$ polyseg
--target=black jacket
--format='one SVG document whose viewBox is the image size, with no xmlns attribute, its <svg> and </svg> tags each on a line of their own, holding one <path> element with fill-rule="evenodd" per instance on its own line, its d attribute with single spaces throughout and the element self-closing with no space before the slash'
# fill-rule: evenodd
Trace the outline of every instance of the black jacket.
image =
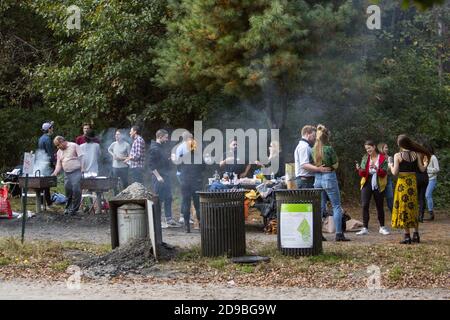
<svg viewBox="0 0 450 320">
<path fill-rule="evenodd" d="M 156 142 L 152 139 L 149 152 L 149 163 L 151 171 L 156 169 L 161 176 L 166 177 L 170 174 L 171 166 L 172 162 L 170 158 L 170 152 L 164 148 L 162 144 Z"/>
<path fill-rule="evenodd" d="M 192 151 L 184 155 L 179 159 L 183 161 L 177 166 L 177 167 L 181 177 L 184 181 L 190 181 L 199 180 L 201 181 L 203 177 L 203 172 L 205 171 L 206 167 L 202 159 L 202 163 L 196 164 L 194 162 L 194 152 Z"/>
</svg>

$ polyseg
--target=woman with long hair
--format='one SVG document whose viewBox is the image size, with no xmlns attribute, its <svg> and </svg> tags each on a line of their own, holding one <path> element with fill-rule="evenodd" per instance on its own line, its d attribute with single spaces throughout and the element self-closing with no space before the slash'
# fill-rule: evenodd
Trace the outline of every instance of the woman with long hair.
<svg viewBox="0 0 450 320">
<path fill-rule="evenodd" d="M 361 164 L 356 163 L 356 168 L 361 179 L 360 183 L 363 221 L 363 226 L 362 230 L 355 234 L 360 235 L 368 235 L 369 211 L 370 201 L 373 195 L 375 201 L 380 228 L 379 229 L 379 233 L 383 235 L 389 235 L 390 233 L 385 226 L 385 214 L 383 202 L 384 202 L 384 193 L 387 182 L 388 161 L 385 155 L 377 152 L 376 144 L 372 140 L 368 140 L 364 144 L 366 152 L 362 159 Z"/>
<path fill-rule="evenodd" d="M 332 172 L 316 172 L 315 177 L 314 188 L 323 188 L 330 200 L 333 210 L 333 220 L 336 228 L 335 241 L 348 241 L 350 240 L 344 237 L 342 222 L 343 210 L 341 205 L 340 192 L 338 182 L 335 170 L 338 168 L 338 159 L 334 149 L 329 143 L 330 132 L 324 125 L 317 125 L 316 141 L 312 151 L 312 155 L 315 166 L 324 166 L 332 168 Z"/>
<path fill-rule="evenodd" d="M 387 183 L 385 189 L 385 196 L 387 205 L 392 215 L 393 205 L 394 187 L 392 174 L 389 169 L 387 175 Z M 393 163 L 393 157 L 389 155 L 389 149 L 387 144 L 383 142 L 380 142 L 377 146 L 378 152 L 384 154 L 387 159 L 388 159 L 388 163 Z"/>
<path fill-rule="evenodd" d="M 410 244 L 413 242 L 419 243 L 420 239 L 418 227 L 419 213 L 418 202 L 417 183 L 416 172 L 425 172 L 428 162 L 431 156 L 428 150 L 404 134 L 398 136 L 397 143 L 401 151 L 394 155 L 394 163 L 389 165 L 393 174 L 398 176 L 397 182 L 394 195 L 394 206 L 392 216 L 392 227 L 398 229 L 404 229 L 404 239 L 399 243 L 406 244 Z M 412 240 L 410 236 L 410 231 L 411 227 L 415 229 Z"/>
<path fill-rule="evenodd" d="M 429 218 L 423 219 L 430 221 L 434 220 L 434 212 L 433 214 L 434 207 L 432 194 L 437 184 L 437 175 L 439 171 L 439 163 L 437 158 L 434 153 L 434 149 L 430 143 L 425 144 L 425 146 L 428 150 L 431 155 L 427 169 L 427 173 L 429 178 L 429 182 L 426 191 L 426 196 L 427 206 L 429 214 Z"/>
<path fill-rule="evenodd" d="M 203 185 L 203 174 L 205 167 L 203 163 L 195 164 L 195 153 L 201 151 L 197 149 L 197 143 L 189 132 L 186 132 L 183 136 L 183 143 L 178 148 L 176 152 L 176 159 L 178 163 L 178 168 L 182 199 L 181 204 L 181 214 L 185 227 L 185 232 L 190 233 L 191 215 L 191 199 L 193 202 L 196 216 L 200 225 L 201 221 L 199 196 L 196 192 L 201 190 Z"/>
</svg>

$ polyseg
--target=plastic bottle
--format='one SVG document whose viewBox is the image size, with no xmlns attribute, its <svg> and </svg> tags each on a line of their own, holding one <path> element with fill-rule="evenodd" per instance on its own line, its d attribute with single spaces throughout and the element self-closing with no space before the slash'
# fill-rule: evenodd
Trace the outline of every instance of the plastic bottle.
<svg viewBox="0 0 450 320">
<path fill-rule="evenodd" d="M 220 181 L 220 175 L 219 175 L 217 170 L 215 170 L 214 177 L 215 181 Z"/>
</svg>

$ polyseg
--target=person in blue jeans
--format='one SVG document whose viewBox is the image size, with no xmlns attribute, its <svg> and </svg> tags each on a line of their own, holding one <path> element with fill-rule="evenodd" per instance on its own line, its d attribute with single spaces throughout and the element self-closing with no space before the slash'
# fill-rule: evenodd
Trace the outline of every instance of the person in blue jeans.
<svg viewBox="0 0 450 320">
<path fill-rule="evenodd" d="M 387 183 L 385 189 L 385 195 L 387 206 L 391 213 L 392 215 L 393 205 L 394 191 L 393 180 L 393 176 L 389 169 L 387 176 Z M 393 157 L 388 154 L 389 153 L 389 149 L 387 144 L 383 142 L 382 142 L 377 145 L 377 148 L 379 152 L 379 153 L 384 154 L 387 159 L 388 159 L 388 163 L 392 163 L 393 165 Z"/>
<path fill-rule="evenodd" d="M 345 238 L 343 231 L 342 223 L 343 211 L 341 204 L 340 193 L 338 182 L 335 170 L 338 168 L 338 158 L 333 148 L 329 143 L 330 132 L 324 125 L 317 125 L 316 141 L 312 151 L 312 154 L 314 165 L 332 168 L 332 172 L 316 172 L 315 175 L 314 188 L 323 188 L 327 195 L 331 203 L 333 210 L 333 220 L 336 228 L 335 241 L 349 241 L 349 239 Z"/>
<path fill-rule="evenodd" d="M 430 221 L 434 220 L 434 206 L 432 194 L 437 184 L 437 176 L 439 171 L 440 171 L 439 167 L 439 163 L 437 158 L 435 155 L 434 149 L 431 144 L 427 142 L 424 146 L 427 148 L 431 155 L 427 169 L 427 173 L 429 178 L 429 182 L 426 191 L 425 195 L 429 214 L 429 218 L 426 218 L 423 220 Z"/>
</svg>

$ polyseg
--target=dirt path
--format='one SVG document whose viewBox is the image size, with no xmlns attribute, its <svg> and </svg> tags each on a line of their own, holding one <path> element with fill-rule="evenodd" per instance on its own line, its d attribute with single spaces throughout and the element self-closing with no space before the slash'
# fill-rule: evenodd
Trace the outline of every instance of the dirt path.
<svg viewBox="0 0 450 320">
<path fill-rule="evenodd" d="M 105 215 L 84 215 L 74 218 L 63 215 L 59 213 L 43 213 L 28 220 L 26 230 L 26 239 L 37 240 L 71 241 L 88 242 L 99 244 L 106 244 L 110 243 L 110 227 L 109 216 Z M 421 237 L 424 242 L 431 241 L 438 241 L 444 239 L 448 239 L 450 235 L 450 216 L 448 212 L 437 213 L 435 222 L 428 222 L 420 224 L 421 232 Z M 402 237 L 402 231 L 392 230 L 391 235 L 383 236 L 378 233 L 378 228 L 375 215 L 372 215 L 369 228 L 370 234 L 362 237 L 350 232 L 345 235 L 353 241 L 363 244 L 384 243 L 382 242 L 395 243 Z M 191 234 L 186 234 L 182 228 L 171 228 L 163 230 L 163 241 L 175 246 L 184 247 L 188 247 L 200 244 L 200 235 L 199 230 L 193 230 Z M 276 235 L 267 235 L 263 233 L 261 224 L 255 223 L 247 225 L 246 237 L 247 241 L 272 242 L 276 242 Z M 0 237 L 20 237 L 21 231 L 21 220 L 17 219 L 8 220 L 6 219 L 0 219 Z M 324 234 L 329 241 L 334 241 L 332 234 Z M 389 216 L 385 218 L 388 223 L 390 218 Z M 352 216 L 357 216 L 357 213 L 352 213 Z"/>
<path fill-rule="evenodd" d="M 162 299 L 167 300 L 189 300 L 193 299 L 232 300 L 252 299 L 259 300 L 296 300 L 309 299 L 313 300 L 332 299 L 369 299 L 374 300 L 421 299 L 450 299 L 450 290 L 442 289 L 423 289 L 375 290 L 361 289 L 344 291 L 332 289 L 290 288 L 279 287 L 275 288 L 245 287 L 187 284 L 178 284 L 174 285 L 160 284 L 119 284 L 97 283 L 81 284 L 79 290 L 69 289 L 64 282 L 39 282 L 14 280 L 10 281 L 0 282 L 0 297 L 7 300 L 34 299 L 121 299 L 133 300 L 140 299 L 158 300 Z"/>
</svg>

